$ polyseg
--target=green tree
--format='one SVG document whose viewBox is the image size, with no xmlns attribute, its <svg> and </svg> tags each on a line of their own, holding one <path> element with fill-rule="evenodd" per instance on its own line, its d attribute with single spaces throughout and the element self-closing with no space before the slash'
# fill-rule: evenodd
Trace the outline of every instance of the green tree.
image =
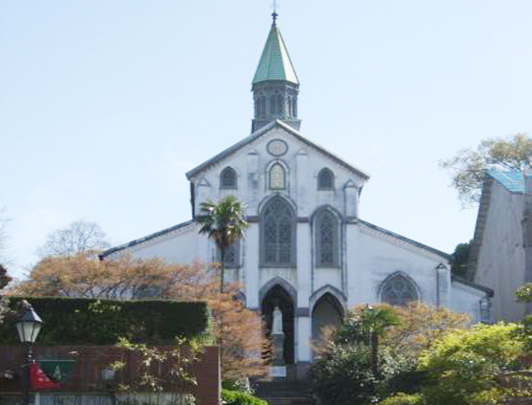
<svg viewBox="0 0 532 405">
<path fill-rule="evenodd" d="M 414 302 L 404 306 L 391 306 L 385 303 L 373 306 L 363 305 L 353 308 L 338 329 L 325 331 L 323 341 L 315 348 L 319 358 L 310 370 L 316 394 L 328 404 L 340 405 L 367 404 L 378 399 L 405 392 L 415 396 L 401 399 L 419 401 L 411 403 L 423 403 L 416 395 L 426 378 L 426 372 L 417 370 L 420 353 L 429 349 L 452 330 L 465 328 L 469 321 L 468 316 L 451 312 L 443 308 L 438 308 L 418 302 Z"/>
<path fill-rule="evenodd" d="M 371 371 L 376 379 L 379 375 L 379 351 L 379 339 L 390 327 L 399 323 L 399 319 L 396 312 L 393 309 L 384 307 L 373 307 L 368 305 L 360 312 L 359 319 L 359 325 L 362 332 L 368 336 L 371 356 L 370 355 Z"/>
<path fill-rule="evenodd" d="M 499 404 L 511 397 L 519 396 L 519 393 L 502 383 L 504 376 L 520 369 L 522 365 L 520 361 L 524 354 L 524 341 L 520 332 L 521 326 L 517 324 L 505 324 L 501 323 L 493 325 L 477 324 L 469 330 L 454 330 L 435 343 L 421 356 L 419 369 L 427 373 L 429 377 L 429 383 L 421 390 L 428 404 L 435 405 Z"/>
<path fill-rule="evenodd" d="M 224 286 L 225 255 L 230 246 L 243 237 L 248 224 L 244 217 L 245 213 L 244 205 L 233 196 L 229 195 L 217 203 L 210 201 L 201 202 L 201 212 L 197 219 L 201 227 L 199 234 L 205 234 L 214 241 L 220 252 L 221 263 L 220 291 L 223 292 Z"/>
<path fill-rule="evenodd" d="M 458 244 L 455 249 L 451 256 L 451 274 L 461 277 L 466 277 L 467 270 L 471 249 L 472 240 L 470 242 Z"/>
<path fill-rule="evenodd" d="M 458 191 L 459 198 L 465 206 L 466 205 L 479 202 L 481 194 L 482 185 L 485 177 L 485 171 L 491 169 L 524 171 L 532 169 L 532 139 L 525 134 L 521 133 L 511 138 L 507 139 L 500 138 L 483 140 L 476 149 L 467 148 L 459 151 L 454 157 L 440 162 L 440 166 L 451 171 L 452 183 L 453 187 Z"/>
<path fill-rule="evenodd" d="M 382 349 L 379 348 L 379 339 L 386 335 L 392 325 L 397 325 L 399 321 L 394 308 L 387 305 L 372 306 L 366 305 L 354 308 L 336 331 L 325 332 L 326 337 L 323 341 L 323 347 L 318 348 L 319 358 L 311 368 L 311 377 L 316 394 L 326 403 L 331 405 L 356 404 L 367 404 L 376 397 L 378 383 L 384 378 L 380 370 L 390 371 L 394 366 L 389 355 L 381 355 Z"/>
</svg>

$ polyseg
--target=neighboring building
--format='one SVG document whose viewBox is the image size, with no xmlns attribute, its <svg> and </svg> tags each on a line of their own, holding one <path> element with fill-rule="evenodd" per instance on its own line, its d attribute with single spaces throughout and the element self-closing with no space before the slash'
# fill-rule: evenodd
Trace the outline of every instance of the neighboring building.
<svg viewBox="0 0 532 405">
<path fill-rule="evenodd" d="M 418 300 L 437 306 L 445 306 L 457 311 L 471 313 L 474 322 L 484 319 L 480 309 L 489 301 L 490 290 L 450 278 L 449 255 L 359 219 L 358 209 L 363 187 L 370 175 L 305 138 L 299 131 L 298 104 L 299 81 L 278 27 L 274 20 L 252 86 L 255 109 L 251 135 L 188 172 L 191 189 L 192 216 L 198 213 L 201 202 L 233 195 L 246 204 L 249 224 L 246 238 L 234 246 L 226 259 L 228 281 L 239 281 L 244 287 L 243 296 L 248 307 L 261 312 L 270 326 L 273 307 L 279 306 L 283 314 L 283 329 L 286 336 L 284 354 L 286 363 L 304 364 L 312 361 L 311 339 L 318 338 L 322 325 L 338 324 L 348 308 L 357 304 L 385 302 L 400 304 Z M 140 258 L 158 257 L 176 263 L 213 262 L 218 257 L 214 243 L 198 233 L 199 226 L 192 220 L 109 250 L 103 257 L 114 258 L 126 252 Z"/>
<path fill-rule="evenodd" d="M 494 296 L 492 306 L 492 321 L 520 321 L 525 314 L 526 306 L 522 303 L 517 303 L 514 294 L 515 290 L 525 282 L 532 282 L 532 267 L 526 265 L 527 259 L 527 249 L 532 246 L 530 242 L 526 244 L 527 227 L 531 227 L 530 217 L 527 212 L 531 213 L 530 201 L 526 204 L 526 195 L 530 200 L 530 192 L 525 193 L 525 180 L 522 172 L 497 171 L 488 171 L 484 183 L 468 270 L 468 279 L 473 280 L 494 290 Z M 528 254 L 528 260 L 532 260 L 532 255 Z"/>
</svg>

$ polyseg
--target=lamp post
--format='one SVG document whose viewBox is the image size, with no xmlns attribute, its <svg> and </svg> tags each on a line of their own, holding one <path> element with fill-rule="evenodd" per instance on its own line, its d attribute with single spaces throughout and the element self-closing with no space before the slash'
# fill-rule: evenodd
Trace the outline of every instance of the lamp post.
<svg viewBox="0 0 532 405">
<path fill-rule="evenodd" d="M 30 389 L 30 366 L 32 362 L 32 347 L 38 335 L 43 324 L 42 320 L 34 310 L 30 303 L 24 300 L 21 303 L 23 311 L 22 315 L 16 323 L 16 326 L 20 340 L 25 346 L 24 380 L 23 390 L 24 388 L 24 405 L 30 405 L 30 397 L 29 393 Z"/>
</svg>

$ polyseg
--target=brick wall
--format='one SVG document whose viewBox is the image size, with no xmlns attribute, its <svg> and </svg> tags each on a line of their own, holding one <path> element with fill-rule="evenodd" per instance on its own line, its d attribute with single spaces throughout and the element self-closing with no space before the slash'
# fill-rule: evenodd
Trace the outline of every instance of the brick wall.
<svg viewBox="0 0 532 405">
<path fill-rule="evenodd" d="M 131 383 L 136 378 L 139 359 L 130 353 L 126 353 L 112 346 L 51 346 L 43 347 L 35 346 L 34 351 L 34 359 L 70 359 L 75 360 L 73 374 L 64 385 L 63 392 L 88 393 L 105 393 L 112 389 L 113 382 Z M 220 393 L 220 375 L 219 352 L 218 347 L 207 347 L 200 359 L 191 369 L 197 380 L 197 387 L 193 387 L 189 390 L 196 395 L 198 405 L 218 405 Z M 22 372 L 21 366 L 24 358 L 24 348 L 20 346 L 0 346 L 0 392 L 21 392 Z M 103 381 L 101 372 L 108 367 L 111 362 L 121 360 L 127 363 L 126 368 L 119 373 L 115 381 Z M 169 390 L 184 390 L 176 387 L 165 387 Z M 162 369 L 163 375 L 167 371 Z"/>
</svg>

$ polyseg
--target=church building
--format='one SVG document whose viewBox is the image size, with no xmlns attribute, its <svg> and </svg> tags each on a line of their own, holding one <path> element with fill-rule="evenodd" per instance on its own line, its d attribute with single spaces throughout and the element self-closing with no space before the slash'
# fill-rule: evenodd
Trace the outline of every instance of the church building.
<svg viewBox="0 0 532 405">
<path fill-rule="evenodd" d="M 252 83 L 254 114 L 250 135 L 185 174 L 190 182 L 192 213 L 191 220 L 111 249 L 104 253 L 104 258 L 113 258 L 128 253 L 140 258 L 158 257 L 172 263 L 217 262 L 218 253 L 215 244 L 205 236 L 198 233 L 200 226 L 193 220 L 205 200 L 217 201 L 230 194 L 245 204 L 249 226 L 245 238 L 234 244 L 226 256 L 226 280 L 243 284 L 242 296 L 247 307 L 262 313 L 268 324 L 272 325 L 272 313 L 278 308 L 282 314 L 282 328 L 284 335 L 284 363 L 294 369 L 303 369 L 313 358 L 311 340 L 319 337 L 322 326 L 338 324 L 348 309 L 356 304 L 385 302 L 400 305 L 417 300 L 471 314 L 473 322 L 489 319 L 490 289 L 451 277 L 450 255 L 365 221 L 358 216 L 363 187 L 370 177 L 367 173 L 311 141 L 300 132 L 301 121 L 298 117 L 299 80 L 273 13 L 274 19 Z"/>
</svg>

